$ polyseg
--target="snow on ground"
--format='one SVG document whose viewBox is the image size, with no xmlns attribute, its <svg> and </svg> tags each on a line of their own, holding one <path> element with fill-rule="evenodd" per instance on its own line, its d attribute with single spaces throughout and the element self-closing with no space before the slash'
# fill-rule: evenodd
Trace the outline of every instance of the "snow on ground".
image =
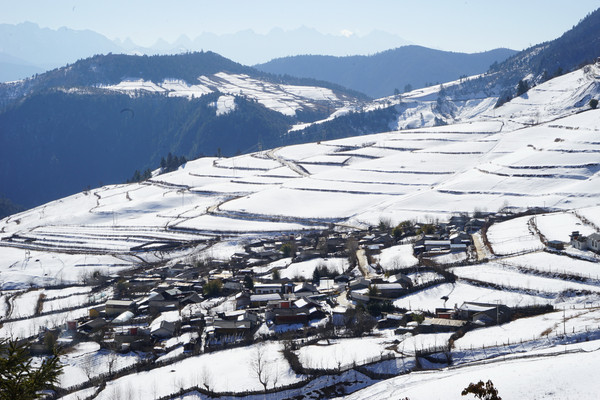
<svg viewBox="0 0 600 400">
<path fill-rule="evenodd" d="M 0 289 L 4 290 L 11 289 L 24 289 L 29 288 L 31 284 L 40 286 L 71 283 L 76 284 L 80 283 L 86 276 L 90 276 L 97 271 L 104 274 L 116 273 L 132 265 L 130 261 L 125 261 L 110 255 L 96 255 L 72 254 L 26 250 L 18 248 L 0 247 L 2 258 L 0 262 Z"/>
<path fill-rule="evenodd" d="M 406 334 L 396 346 L 397 351 L 404 355 L 414 356 L 417 351 L 435 348 L 439 348 L 447 345 L 452 333 L 448 332 L 444 332 L 442 333 L 432 333 L 412 335 L 413 334 Z"/>
<path fill-rule="evenodd" d="M 120 397 L 132 399 L 139 398 L 155 398 L 165 396 L 193 385 L 203 386 L 206 382 L 214 391 L 221 392 L 227 391 L 242 392 L 247 390 L 258 391 L 263 389 L 252 366 L 253 362 L 257 360 L 258 352 L 262 352 L 265 369 L 271 380 L 269 387 L 273 386 L 273 379 L 277 377 L 277 386 L 287 385 L 298 381 L 303 378 L 294 374 L 280 352 L 282 345 L 276 342 L 270 342 L 263 345 L 256 345 L 204 354 L 199 356 L 191 357 L 169 365 L 144 372 L 128 375 L 107 383 L 106 388 L 99 393 L 98 400 L 106 400 L 114 398 L 116 394 Z"/>
<path fill-rule="evenodd" d="M 347 258 L 315 258 L 307 261 L 292 263 L 284 269 L 280 271 L 280 276 L 283 278 L 293 279 L 296 277 L 300 277 L 306 279 L 312 279 L 314 270 L 318 267 L 325 267 L 330 271 L 334 272 L 337 274 L 342 274 L 345 270 L 349 268 L 349 263 Z"/>
<path fill-rule="evenodd" d="M 30 291 L 27 291 L 13 297 L 12 300 L 12 308 L 11 317 L 14 318 L 26 317 L 33 316 L 35 312 L 37 302 L 41 294 L 41 292 L 34 290 Z"/>
<path fill-rule="evenodd" d="M 485 264 L 452 268 L 451 271 L 459 277 L 486 282 L 512 289 L 542 291 L 540 292 L 558 294 L 564 291 L 588 291 L 600 293 L 600 286 L 593 285 L 566 280 L 556 279 L 519 272 L 516 268 L 492 262 Z"/>
<path fill-rule="evenodd" d="M 283 232 L 309 230 L 320 228 L 318 224 L 303 225 L 303 224 L 279 222 L 259 221 L 236 219 L 211 215 L 203 215 L 198 217 L 189 219 L 184 222 L 176 225 L 180 228 L 184 228 L 210 231 L 212 233 L 243 233 L 245 234 L 255 232 Z"/>
<path fill-rule="evenodd" d="M 501 346 L 507 344 L 514 344 L 541 339 L 549 335 L 554 336 L 558 334 L 584 332 L 592 330 L 600 330 L 600 312 L 597 307 L 590 309 L 566 309 L 564 313 L 559 311 L 526 318 L 523 318 L 500 325 L 477 329 L 468 332 L 455 342 L 455 349 L 459 350 L 476 349 L 484 347 Z M 544 346 L 544 344 L 534 343 L 533 346 Z M 524 351 L 531 349 L 524 347 Z"/>
<path fill-rule="evenodd" d="M 399 400 L 407 397 L 412 400 L 453 400 L 466 399 L 461 394 L 462 389 L 467 387 L 470 383 L 491 380 L 502 399 L 529 399 L 534 398 L 538 400 L 571 399 L 594 399 L 600 391 L 600 384 L 595 377 L 596 371 L 600 366 L 600 358 L 598 350 L 565 354 L 555 354 L 524 359 L 516 359 L 503 362 L 499 361 L 478 365 L 431 371 L 415 372 L 377 383 L 343 398 L 347 400 L 369 400 L 382 399 Z"/>
<path fill-rule="evenodd" d="M 331 89 L 311 86 L 281 85 L 255 79 L 243 74 L 231 74 L 222 72 L 212 75 L 199 77 L 197 82 L 186 82 L 179 80 L 169 79 L 156 83 L 142 79 L 132 80 L 125 80 L 117 84 L 109 85 L 99 85 L 102 89 L 124 93 L 135 97 L 139 92 L 164 93 L 171 97 L 184 97 L 191 98 L 214 92 L 226 94 L 218 99 L 216 106 L 218 115 L 229 112 L 235 108 L 234 96 L 239 95 L 255 100 L 266 107 L 289 116 L 294 116 L 298 110 L 304 107 L 314 107 L 314 103 L 327 100 L 339 103 L 340 108 L 345 110 L 347 106 Z M 223 104 L 219 105 L 221 99 Z"/>
<path fill-rule="evenodd" d="M 84 305 L 89 302 L 92 298 L 90 294 L 92 287 L 81 287 L 76 286 L 63 289 L 34 289 L 26 291 L 6 292 L 4 293 L 11 305 L 11 312 L 9 316 L 5 311 L 1 314 L 8 318 L 23 318 L 35 315 L 38 301 L 42 302 L 41 312 L 45 313 L 51 311 Z M 6 302 L 3 298 L 0 302 L 2 307 L 6 307 Z"/>
<path fill-rule="evenodd" d="M 109 363 L 113 371 L 117 371 L 139 362 L 141 358 L 138 354 L 132 352 L 124 354 L 115 353 L 106 350 L 102 350 L 98 344 L 94 342 L 82 342 L 77 344 L 67 352 L 60 357 L 61 364 L 63 364 L 63 372 L 60 377 L 59 386 L 64 388 L 76 385 L 87 381 L 90 377 L 94 377 L 104 373 L 109 373 Z"/>
<path fill-rule="evenodd" d="M 286 217 L 328 220 L 342 219 L 351 214 L 354 210 L 375 205 L 391 198 L 383 195 L 365 195 L 345 193 L 330 193 L 323 191 L 308 191 L 280 188 L 258 192 L 246 197 L 234 200 L 224 204 L 221 209 L 225 211 L 264 215 L 273 215 L 274 212 Z M 315 207 L 316 203 L 320 206 Z"/>
<path fill-rule="evenodd" d="M 585 218 L 593 224 L 597 230 L 599 226 L 600 228 L 600 206 L 595 206 L 597 207 L 592 207 L 582 208 L 578 210 L 577 211 L 577 215 L 578 214 Z"/>
<path fill-rule="evenodd" d="M 244 251 L 244 247 L 240 243 L 236 241 L 228 241 L 224 240 L 214 244 L 208 248 L 201 251 L 197 257 L 202 258 L 206 258 L 210 259 L 219 260 L 229 261 L 229 260 L 233 254 Z"/>
<path fill-rule="evenodd" d="M 93 297 L 89 294 L 80 294 L 78 295 L 72 295 L 64 298 L 60 298 L 52 300 L 44 300 L 42 304 L 42 313 L 51 312 L 63 309 L 68 308 L 86 305 L 91 301 Z"/>
<path fill-rule="evenodd" d="M 458 252 L 454 253 L 450 253 L 432 256 L 427 258 L 439 265 L 448 264 L 452 264 L 460 262 L 467 260 L 467 252 Z"/>
<path fill-rule="evenodd" d="M 570 234 L 574 231 L 579 231 L 582 235 L 587 236 L 596 232 L 594 228 L 584 224 L 577 216 L 571 213 L 555 213 L 551 214 L 544 214 L 535 216 L 534 219 L 536 225 L 541 234 L 549 241 L 556 240 L 566 243 L 570 242 Z"/>
<path fill-rule="evenodd" d="M 413 244 L 405 244 L 403 245 L 398 245 L 383 249 L 378 256 L 379 262 L 384 271 L 397 269 L 415 266 L 418 262 L 417 258 L 413 255 Z"/>
<path fill-rule="evenodd" d="M 292 257 L 287 257 L 289 258 L 283 258 L 273 262 L 266 264 L 252 267 L 251 269 L 253 270 L 255 274 L 263 274 L 268 272 L 275 268 L 279 269 L 288 267 L 292 262 Z"/>
<path fill-rule="evenodd" d="M 363 337 L 365 338 L 330 340 L 328 344 L 320 342 L 317 344 L 301 347 L 297 352 L 300 361 L 304 367 L 316 369 L 332 369 L 348 367 L 354 364 L 361 365 L 369 362 L 376 358 L 385 354 L 394 353 L 387 348 L 392 346 L 392 341 L 388 338 L 377 338 Z"/>
<path fill-rule="evenodd" d="M 577 276 L 588 278 L 600 281 L 600 263 L 576 259 L 570 257 L 542 251 L 503 259 L 501 263 L 521 267 L 537 271 L 546 272 L 554 274 L 561 274 Z"/>
<path fill-rule="evenodd" d="M 234 96 L 220 96 L 217 101 L 215 105 L 216 109 L 216 113 L 218 116 L 227 114 L 235 110 L 236 107 L 235 100 Z"/>
<path fill-rule="evenodd" d="M 427 271 L 422 271 L 416 270 L 418 271 L 406 274 L 412 281 L 414 285 L 418 285 L 422 284 L 439 279 L 443 279 L 442 275 L 435 272 Z"/>
<path fill-rule="evenodd" d="M 463 282 L 459 281 L 453 284 L 449 283 L 441 284 L 416 292 L 398 299 L 393 302 L 394 306 L 407 309 L 435 312 L 435 308 L 460 306 L 464 301 L 475 302 L 495 303 L 497 301 L 510 307 L 515 306 L 538 305 L 552 303 L 551 299 L 545 297 L 526 294 L 516 291 L 500 290 L 484 287 L 476 286 Z M 447 301 L 443 301 L 442 297 L 448 297 Z"/>
<path fill-rule="evenodd" d="M 517 218 L 494 224 L 488 229 L 487 234 L 488 239 L 491 244 L 494 253 L 501 255 L 513 254 L 525 251 L 532 251 L 542 249 L 543 245 L 538 236 L 530 229 L 529 222 L 532 218 L 531 215 Z"/>
<path fill-rule="evenodd" d="M 33 336 L 40 332 L 40 329 L 47 328 L 52 328 L 65 323 L 70 320 L 74 320 L 88 315 L 88 307 L 83 307 L 77 309 L 65 312 L 61 312 L 10 322 L 4 323 L 0 330 L 0 337 L 18 337 L 23 338 Z"/>
</svg>

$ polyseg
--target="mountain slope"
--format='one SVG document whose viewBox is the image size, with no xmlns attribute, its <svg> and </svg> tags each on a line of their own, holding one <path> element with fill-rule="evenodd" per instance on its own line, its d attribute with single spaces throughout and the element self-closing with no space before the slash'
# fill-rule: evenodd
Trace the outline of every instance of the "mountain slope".
<svg viewBox="0 0 600 400">
<path fill-rule="evenodd" d="M 210 52 L 167 56 L 146 57 L 119 55 L 96 56 L 20 82 L 0 84 L 0 124 L 3 134 L 0 138 L 0 181 L 7 197 L 17 203 L 32 206 L 99 184 L 124 182 L 136 169 L 156 168 L 160 159 L 170 152 L 190 159 L 209 154 L 230 155 L 309 139 L 289 138 L 284 135 L 294 123 L 312 121 L 326 117 L 334 111 L 361 101 L 350 92 L 327 83 L 330 88 L 306 85 L 315 81 L 275 77 L 241 65 Z"/>
<path fill-rule="evenodd" d="M 418 46 L 406 46 L 367 56 L 357 56 L 341 57 L 308 55 L 288 57 L 273 60 L 267 63 L 256 65 L 255 67 L 266 72 L 326 80 L 367 94 L 375 98 L 392 95 L 395 89 L 402 91 L 407 84 L 415 88 L 426 86 L 426 83 L 445 82 L 457 79 L 461 76 L 478 74 L 484 72 L 495 62 L 501 62 L 516 52 L 508 49 L 498 49 L 486 52 L 473 54 L 446 52 Z"/>
<path fill-rule="evenodd" d="M 504 61 L 493 65 L 485 76 L 471 82 L 464 89 L 474 93 L 482 90 L 493 91 L 500 96 L 503 101 L 509 98 L 514 97 L 517 91 L 517 85 L 520 80 L 525 80 L 529 86 L 534 86 L 551 78 L 577 69 L 586 64 L 593 63 L 600 55 L 600 8 L 587 16 L 571 29 L 555 40 L 533 46 L 516 54 Z"/>
</svg>

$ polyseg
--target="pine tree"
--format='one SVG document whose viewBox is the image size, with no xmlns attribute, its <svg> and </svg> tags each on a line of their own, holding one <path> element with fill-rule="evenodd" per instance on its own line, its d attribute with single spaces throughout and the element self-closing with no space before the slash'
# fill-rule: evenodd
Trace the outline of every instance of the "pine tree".
<svg viewBox="0 0 600 400">
<path fill-rule="evenodd" d="M 44 359 L 39 367 L 32 367 L 32 359 L 29 355 L 29 348 L 27 344 L 21 344 L 16 340 L 2 340 L 0 343 L 0 400 L 24 400 L 37 399 L 41 397 L 40 391 L 53 388 L 58 381 L 58 378 L 62 371 L 62 366 L 59 362 L 59 357 L 56 353 L 51 357 Z"/>
<path fill-rule="evenodd" d="M 522 95 L 528 91 L 529 90 L 529 86 L 526 81 L 522 80 L 520 80 L 517 87 L 517 97 Z"/>
</svg>

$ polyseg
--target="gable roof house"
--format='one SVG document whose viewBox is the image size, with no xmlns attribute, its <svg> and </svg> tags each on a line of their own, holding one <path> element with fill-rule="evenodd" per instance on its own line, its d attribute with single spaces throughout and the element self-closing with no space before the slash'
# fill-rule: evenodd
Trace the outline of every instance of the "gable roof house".
<svg viewBox="0 0 600 400">
<path fill-rule="evenodd" d="M 174 335 L 176 328 L 176 323 L 164 320 L 157 324 L 153 325 L 150 332 L 151 336 L 159 338 L 164 338 L 171 337 Z"/>
<path fill-rule="evenodd" d="M 111 299 L 106 301 L 105 306 L 105 314 L 110 317 L 114 317 L 119 315 L 126 311 L 130 311 L 135 309 L 136 303 L 132 300 L 123 300 Z"/>
<path fill-rule="evenodd" d="M 597 253 L 600 253 L 600 234 L 596 233 L 593 233 L 587 237 L 586 243 L 588 248 L 589 249 Z"/>
<path fill-rule="evenodd" d="M 278 283 L 255 283 L 254 286 L 254 292 L 259 295 L 263 294 L 282 293 L 283 289 L 282 284 Z"/>
<path fill-rule="evenodd" d="M 573 231 L 570 236 L 570 243 L 572 247 L 581 250 L 587 250 L 588 246 L 587 245 L 587 238 L 579 233 L 579 231 Z"/>
<path fill-rule="evenodd" d="M 473 322 L 479 322 L 486 325 L 503 323 L 509 321 L 513 311 L 508 307 L 502 304 L 495 304 L 472 302 L 464 302 L 458 309 L 456 315 L 463 320 L 470 320 Z"/>
</svg>

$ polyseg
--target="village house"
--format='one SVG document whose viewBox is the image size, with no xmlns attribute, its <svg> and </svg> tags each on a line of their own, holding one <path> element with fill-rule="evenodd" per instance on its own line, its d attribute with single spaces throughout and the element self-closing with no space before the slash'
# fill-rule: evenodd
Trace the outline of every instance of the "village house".
<svg viewBox="0 0 600 400">
<path fill-rule="evenodd" d="M 105 304 L 105 312 L 106 316 L 110 317 L 114 317 L 119 315 L 126 311 L 130 311 L 135 309 L 136 303 L 132 300 L 125 300 L 109 299 Z"/>
<path fill-rule="evenodd" d="M 254 286 L 254 290 L 255 294 L 261 295 L 263 294 L 282 293 L 283 291 L 283 287 L 281 283 L 255 283 Z"/>
<path fill-rule="evenodd" d="M 421 333 L 452 332 L 458 330 L 468 323 L 467 321 L 461 320 L 457 320 L 441 318 L 425 318 L 422 323 L 418 327 L 418 332 Z"/>
<path fill-rule="evenodd" d="M 268 293 L 266 294 L 255 294 L 251 295 L 249 300 L 250 302 L 250 306 L 255 308 L 259 307 L 263 307 L 267 305 L 271 301 L 277 301 L 282 299 L 281 293 Z"/>
<path fill-rule="evenodd" d="M 495 304 L 471 302 L 464 302 L 457 310 L 455 315 L 458 319 L 471 321 L 474 322 L 478 322 L 481 324 L 490 325 L 503 323 L 509 321 L 513 311 L 508 307 L 502 304 Z"/>
<path fill-rule="evenodd" d="M 377 288 L 377 296 L 385 298 L 391 298 L 390 299 L 399 297 L 406 293 L 405 287 L 400 283 L 378 283 L 373 286 Z"/>
<path fill-rule="evenodd" d="M 583 251 L 587 250 L 587 238 L 579 233 L 579 231 L 573 231 L 570 236 L 570 243 L 572 247 Z"/>
<path fill-rule="evenodd" d="M 593 233 L 587 237 L 587 248 L 597 253 L 600 253 L 600 234 L 596 233 Z"/>
<path fill-rule="evenodd" d="M 152 337 L 161 338 L 168 338 L 173 336 L 175 332 L 176 328 L 176 324 L 173 322 L 164 320 L 157 324 L 156 324 L 151 327 L 150 333 Z"/>
</svg>

